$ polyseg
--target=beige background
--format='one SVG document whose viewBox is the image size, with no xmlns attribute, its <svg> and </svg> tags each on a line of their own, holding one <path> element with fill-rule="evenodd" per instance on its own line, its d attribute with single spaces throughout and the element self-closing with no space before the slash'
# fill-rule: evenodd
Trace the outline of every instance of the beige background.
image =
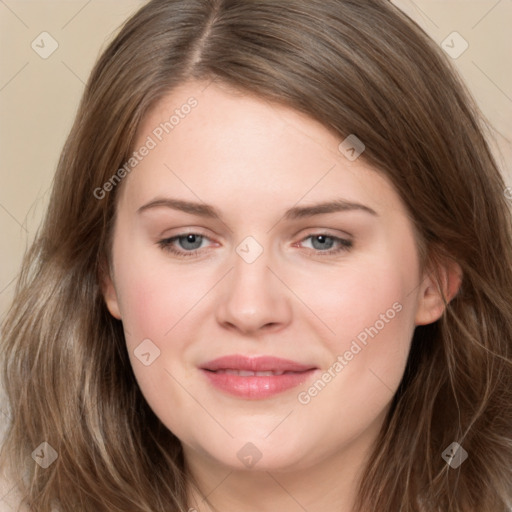
<svg viewBox="0 0 512 512">
<path fill-rule="evenodd" d="M 49 189 L 60 151 L 70 127 L 86 80 L 96 58 L 122 22 L 144 2 L 140 0 L 37 0 L 0 0 L 0 163 L 0 262 L 0 317 L 4 316 L 12 296 L 22 254 L 32 239 L 42 217 L 48 198 Z M 468 49 L 453 62 L 465 79 L 484 113 L 494 127 L 494 136 L 501 152 L 500 159 L 508 185 L 512 185 L 512 68 L 511 50 L 512 0 L 394 0 L 397 4 L 423 27 L 439 45 L 455 30 L 469 43 Z M 41 58 L 30 45 L 44 30 L 58 42 L 58 49 L 46 59 Z"/>
<path fill-rule="evenodd" d="M 36 1 L 14 0 L 0 0 L 0 244 L 0 320 L 4 316 L 12 297 L 22 255 L 35 233 L 47 204 L 49 189 L 61 148 L 71 125 L 86 80 L 96 58 L 122 22 L 144 2 L 140 0 L 40 0 Z M 463 77 L 492 126 L 492 145 L 501 164 L 507 185 L 512 186 L 512 67 L 511 51 L 512 0 L 394 0 L 397 4 L 423 27 L 439 45 L 455 30 L 469 43 L 468 49 L 453 61 Z M 58 43 L 58 49 L 45 60 L 30 47 L 33 41 L 39 42 L 41 32 L 48 32 Z M 7 410 L 0 399 L 0 435 L 7 418 Z M 7 506 L 0 494 L 0 508 Z M 455 50 L 461 40 L 455 40 Z"/>
<path fill-rule="evenodd" d="M 48 193 L 60 151 L 71 125 L 86 80 L 96 58 L 122 22 L 144 2 L 140 0 L 0 0 L 0 263 L 0 321 L 4 316 L 12 297 L 22 255 L 35 234 L 48 201 Z M 512 67 L 511 51 L 512 0 L 393 0 L 396 4 L 420 24 L 440 46 L 446 40 L 458 50 L 461 40 L 449 35 L 456 30 L 469 45 L 468 49 L 453 61 L 466 82 L 493 128 L 491 142 L 502 167 L 507 186 L 512 186 Z M 41 32 L 48 32 L 58 44 L 58 49 L 45 60 L 30 46 L 39 42 Z M 8 505 L 13 495 L 0 488 L 0 510 L 14 510 Z M 0 397 L 0 438 L 8 417 L 7 407 Z"/>
</svg>

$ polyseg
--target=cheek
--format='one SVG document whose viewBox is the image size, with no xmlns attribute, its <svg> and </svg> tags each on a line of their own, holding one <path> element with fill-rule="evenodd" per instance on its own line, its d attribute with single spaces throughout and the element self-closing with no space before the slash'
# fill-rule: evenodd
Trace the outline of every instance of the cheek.
<svg viewBox="0 0 512 512">
<path fill-rule="evenodd" d="M 369 274 L 364 286 L 360 280 L 354 280 L 353 287 L 345 280 L 346 287 L 338 293 L 336 307 L 337 317 L 332 316 L 331 323 L 337 334 L 324 339 L 329 356 L 324 362 L 322 372 L 310 386 L 298 389 L 297 398 L 304 425 L 308 424 L 325 446 L 331 446 L 347 438 L 356 437 L 384 417 L 386 411 L 403 377 L 414 327 L 414 305 L 406 286 L 401 283 L 400 276 L 390 272 L 374 282 Z M 307 422 L 313 418 L 326 418 L 325 422 Z M 337 429 L 329 428 L 335 424 Z"/>
<path fill-rule="evenodd" d="M 314 265 L 302 268 L 290 275 L 288 281 L 316 315 L 321 322 L 317 322 L 322 336 L 329 340 L 335 350 L 340 350 L 363 330 L 369 329 L 376 323 L 379 331 L 390 333 L 395 329 L 397 334 L 405 329 L 409 334 L 416 297 L 414 291 L 419 283 L 417 250 L 413 232 L 406 219 L 398 216 L 391 224 L 393 229 L 375 231 L 361 247 L 340 260 L 338 265 L 321 267 Z M 404 310 L 396 314 L 401 305 Z M 393 309 L 395 302 L 400 304 Z"/>
<path fill-rule="evenodd" d="M 171 374 L 175 374 L 177 370 L 176 366 L 181 366 L 189 348 L 194 341 L 193 330 L 197 324 L 194 320 L 194 316 L 201 307 L 200 301 L 214 285 L 213 276 L 209 282 L 201 278 L 194 272 L 185 272 L 176 265 L 167 265 L 165 256 L 154 250 L 137 243 L 132 243 L 128 252 L 126 241 L 135 237 L 121 236 L 117 240 L 117 258 L 115 262 L 116 287 L 118 296 L 127 348 L 133 369 L 141 390 L 152 407 L 159 411 L 162 407 L 163 400 L 177 404 L 183 403 L 184 398 L 180 392 L 180 386 L 175 386 Z M 179 367 L 180 383 L 188 385 L 189 369 Z M 145 359 L 137 357 L 149 352 L 150 356 Z M 164 397 L 162 392 L 163 384 L 168 393 Z M 147 359 L 152 362 L 146 366 Z"/>
<path fill-rule="evenodd" d="M 198 300 L 198 288 L 195 283 L 181 278 L 179 270 L 169 268 L 160 261 L 155 261 L 154 255 L 141 253 L 138 257 L 135 252 L 128 258 L 119 261 L 116 276 L 119 284 L 118 289 L 118 294 L 123 323 L 129 344 L 136 343 L 145 338 L 164 340 L 166 336 L 187 312 Z"/>
<path fill-rule="evenodd" d="M 386 408 L 396 391 L 403 376 L 415 326 L 416 296 L 413 292 L 417 283 L 417 262 L 412 237 L 407 244 L 398 244 L 385 250 L 360 266 L 355 266 L 330 283 L 331 308 L 324 306 L 330 323 L 336 333 L 326 338 L 331 360 L 326 361 L 323 380 L 328 382 L 325 386 L 320 383 L 312 388 L 306 389 L 299 399 L 310 408 L 310 414 L 326 414 L 335 403 L 336 407 L 332 414 L 348 429 L 361 430 Z"/>
<path fill-rule="evenodd" d="M 304 296 L 308 290 L 307 303 L 316 316 L 329 330 L 322 327 L 321 331 L 335 350 L 341 350 L 356 336 L 375 325 L 380 332 L 403 329 L 405 325 L 409 325 L 409 321 L 403 322 L 406 310 L 411 313 L 413 294 L 409 294 L 414 273 L 406 271 L 396 263 L 388 263 L 382 259 L 373 258 L 373 262 L 368 259 L 348 268 L 340 268 L 328 275 L 321 276 L 319 273 L 305 282 L 315 282 L 315 287 L 306 287 L 303 279 L 296 281 L 295 288 Z M 364 340 L 364 335 L 360 337 Z"/>
<path fill-rule="evenodd" d="M 330 352 L 336 356 L 341 355 L 346 375 L 350 375 L 351 383 L 365 383 L 363 387 L 372 387 L 372 383 L 379 386 L 378 376 L 382 375 L 383 380 L 392 388 L 397 386 L 403 371 L 414 326 L 414 309 L 411 296 L 407 296 L 407 287 L 403 286 L 400 275 L 390 272 L 374 277 L 369 271 L 363 280 L 345 281 L 343 290 L 339 292 L 336 298 L 337 317 L 332 319 L 336 335 L 331 336 L 329 344 Z"/>
<path fill-rule="evenodd" d="M 121 300 L 121 311 L 127 349 L 134 374 L 141 391 L 151 408 L 169 428 L 179 426 L 182 419 L 179 414 L 177 421 L 175 410 L 187 411 L 191 404 L 178 382 L 189 388 L 188 375 L 180 371 L 178 376 L 172 363 L 181 359 L 189 339 L 190 327 L 187 323 L 187 312 L 198 299 L 192 285 L 187 286 L 176 272 L 166 272 L 165 266 L 150 265 L 147 258 L 134 258 L 119 263 L 117 275 Z"/>
</svg>

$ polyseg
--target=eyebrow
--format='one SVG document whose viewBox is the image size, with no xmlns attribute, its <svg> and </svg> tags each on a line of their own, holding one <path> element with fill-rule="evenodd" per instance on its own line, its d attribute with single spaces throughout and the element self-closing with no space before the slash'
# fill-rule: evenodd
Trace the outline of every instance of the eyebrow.
<svg viewBox="0 0 512 512">
<path fill-rule="evenodd" d="M 379 216 L 377 212 L 368 206 L 358 203 L 352 202 L 342 199 L 337 199 L 331 201 L 300 207 L 295 206 L 286 211 L 283 218 L 286 220 L 295 220 L 307 217 L 324 214 L 349 211 L 360 211 L 368 213 L 374 216 Z M 200 203 L 170 198 L 157 198 L 138 208 L 137 213 L 141 213 L 148 210 L 159 207 L 165 207 L 181 211 L 198 216 L 208 218 L 222 220 L 221 214 L 212 206 L 205 203 Z"/>
</svg>

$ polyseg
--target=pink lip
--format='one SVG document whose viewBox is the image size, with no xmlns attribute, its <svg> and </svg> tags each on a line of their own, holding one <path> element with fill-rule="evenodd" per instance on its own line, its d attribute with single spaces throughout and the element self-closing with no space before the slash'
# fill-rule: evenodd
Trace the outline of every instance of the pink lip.
<svg viewBox="0 0 512 512">
<path fill-rule="evenodd" d="M 294 361 L 268 356 L 262 356 L 250 358 L 242 355 L 232 355 L 219 358 L 204 364 L 200 369 L 214 386 L 232 395 L 247 399 L 263 399 L 285 391 L 301 384 L 318 369 L 311 365 L 305 365 Z M 280 372 L 290 372 L 280 375 L 256 376 L 242 376 L 222 372 L 226 370 L 261 372 L 267 371 Z"/>
</svg>

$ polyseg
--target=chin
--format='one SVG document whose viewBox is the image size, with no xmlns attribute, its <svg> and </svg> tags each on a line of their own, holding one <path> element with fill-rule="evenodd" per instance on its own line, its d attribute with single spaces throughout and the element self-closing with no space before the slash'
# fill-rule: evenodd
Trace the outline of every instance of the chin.
<svg viewBox="0 0 512 512">
<path fill-rule="evenodd" d="M 215 463 L 223 465 L 233 471 L 295 471 L 308 468 L 313 462 L 307 455 L 303 441 L 291 443 L 278 438 L 272 439 L 272 434 L 266 439 L 259 439 L 254 436 L 245 436 L 241 435 L 229 440 L 224 439 L 217 444 L 208 446 L 196 446 L 194 449 L 208 455 Z"/>
</svg>

